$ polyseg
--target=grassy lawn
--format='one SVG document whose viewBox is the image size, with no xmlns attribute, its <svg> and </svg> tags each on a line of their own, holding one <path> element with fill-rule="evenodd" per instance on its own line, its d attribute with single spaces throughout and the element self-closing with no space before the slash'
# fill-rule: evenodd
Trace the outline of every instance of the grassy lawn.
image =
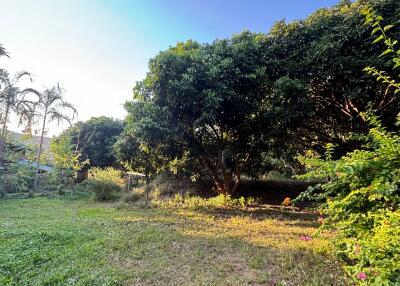
<svg viewBox="0 0 400 286">
<path fill-rule="evenodd" d="M 42 198 L 29 199 L 14 199 L 0 201 L 0 285 L 346 285 L 342 271 L 330 252 L 329 237 L 313 238 L 307 242 L 299 239 L 302 235 L 312 235 L 316 228 L 315 217 L 304 213 L 287 213 L 271 209 L 223 210 L 207 211 L 182 209 L 140 208 L 118 209 L 109 205 L 97 204 L 87 200 L 76 201 Z"/>
</svg>

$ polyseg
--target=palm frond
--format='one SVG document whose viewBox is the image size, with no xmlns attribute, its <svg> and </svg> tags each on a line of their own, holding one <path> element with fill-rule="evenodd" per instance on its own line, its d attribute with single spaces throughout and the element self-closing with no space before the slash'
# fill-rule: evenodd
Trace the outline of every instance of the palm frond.
<svg viewBox="0 0 400 286">
<path fill-rule="evenodd" d="M 57 109 L 66 109 L 71 111 L 72 113 L 72 117 L 71 115 L 72 121 L 78 114 L 78 113 L 75 107 L 70 103 L 65 101 L 60 101 L 56 106 Z"/>
<path fill-rule="evenodd" d="M 21 72 L 17 72 L 14 76 L 14 82 L 15 84 L 22 78 L 26 76 L 28 76 L 30 81 L 32 82 L 32 77 L 30 73 L 26 71 L 19 71 Z"/>
<path fill-rule="evenodd" d="M 67 123 L 72 124 L 72 122 L 73 118 L 69 117 L 70 116 L 64 114 L 59 111 L 55 110 L 50 110 L 48 114 L 49 122 L 51 122 L 56 121 L 58 125 L 59 124 L 64 121 L 69 122 Z"/>
<path fill-rule="evenodd" d="M 64 90 L 60 88 L 59 83 L 51 88 L 44 90 L 41 94 L 41 100 L 40 98 L 42 109 L 46 112 L 46 116 L 50 122 L 55 120 L 59 125 L 62 121 L 66 121 L 71 124 L 77 114 L 77 110 L 71 103 L 64 101 L 63 96 Z M 66 114 L 64 111 L 71 112 L 71 115 Z"/>
<path fill-rule="evenodd" d="M 22 98 L 24 101 L 26 97 L 26 95 L 32 94 L 37 96 L 37 101 L 35 101 L 35 104 L 40 104 L 42 102 L 41 97 L 42 99 L 42 94 L 37 90 L 33 88 L 26 88 L 20 91 Z"/>
<path fill-rule="evenodd" d="M 5 48 L 0 44 L 0 56 L 5 56 L 9 57 L 9 55 Z"/>
</svg>

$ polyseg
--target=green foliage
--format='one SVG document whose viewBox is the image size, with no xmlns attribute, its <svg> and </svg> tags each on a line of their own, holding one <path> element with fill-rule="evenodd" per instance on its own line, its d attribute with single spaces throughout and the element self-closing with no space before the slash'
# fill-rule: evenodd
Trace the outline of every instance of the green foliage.
<svg viewBox="0 0 400 286">
<path fill-rule="evenodd" d="M 153 199 L 151 203 L 155 206 L 163 207 L 167 208 L 171 207 L 176 208 L 176 207 L 183 208 L 195 209 L 204 208 L 212 208 L 241 207 L 245 207 L 254 203 L 254 199 L 241 197 L 236 199 L 222 194 L 208 199 L 202 198 L 198 196 L 192 196 L 187 193 L 183 195 L 179 194 L 176 194 L 171 198 L 164 199 L 160 198 Z"/>
<path fill-rule="evenodd" d="M 263 41 L 258 35 L 245 32 L 230 39 L 217 41 L 210 45 L 201 45 L 192 41 L 181 43 L 158 55 L 150 61 L 150 71 L 146 79 L 136 85 L 134 96 L 135 100 L 126 104 L 126 108 L 129 113 L 127 120 L 127 134 L 137 142 L 137 150 L 147 154 L 147 164 L 157 171 L 171 170 L 172 174 L 197 167 L 203 169 L 213 178 L 217 190 L 221 193 L 233 192 L 247 161 L 258 160 L 261 143 L 254 132 L 261 100 L 264 94 L 262 89 L 261 80 L 265 74 L 265 68 L 261 66 Z M 245 56 L 253 53 L 254 57 Z M 130 156 L 134 161 L 136 156 Z"/>
<path fill-rule="evenodd" d="M 32 117 L 34 114 L 35 102 L 27 95 L 37 92 L 33 89 L 29 88 L 21 88 L 19 85 L 21 80 L 27 76 L 31 80 L 31 76 L 27 71 L 19 72 L 12 76 L 4 69 L 0 69 L 0 124 L 1 128 L 0 137 L 0 165 L 2 165 L 6 146 L 7 132 L 7 124 L 12 114 L 18 115 L 19 119 L 18 124 L 27 124 L 29 129 L 32 123 Z"/>
<path fill-rule="evenodd" d="M 77 153 L 81 154 L 80 161 L 84 162 L 88 160 L 90 166 L 103 168 L 105 167 L 116 166 L 116 161 L 113 151 L 113 146 L 123 129 L 124 125 L 121 121 L 110 118 L 103 116 L 99 117 L 93 117 L 86 121 L 82 122 L 78 122 L 63 132 L 58 138 L 66 137 L 70 141 Z"/>
<path fill-rule="evenodd" d="M 279 104 L 268 104 L 270 110 L 280 112 L 276 118 L 273 111 L 268 117 L 285 127 L 273 130 L 278 134 L 273 137 L 285 157 L 294 156 L 293 150 L 302 153 L 307 149 L 311 149 L 323 155 L 323 146 L 328 143 L 336 144 L 334 157 L 337 158 L 346 153 L 360 147 L 362 143 L 353 134 L 365 134 L 368 126 L 361 114 L 371 108 L 380 115 L 386 126 L 393 127 L 399 107 L 399 101 L 391 94 L 382 97 L 382 86 L 372 79 L 366 76 L 363 70 L 368 64 L 383 69 L 387 64 L 385 58 L 376 56 L 381 50 L 380 44 L 369 46 L 364 43 L 370 32 L 362 23 L 362 16 L 360 12 L 368 3 L 389 21 L 397 22 L 400 2 L 391 0 L 377 1 L 345 1 L 331 8 L 320 9 L 306 19 L 289 23 L 279 22 L 271 30 L 266 49 L 265 64 L 268 68 L 266 84 L 273 92 L 277 85 L 287 89 L 289 79 L 298 82 L 291 85 L 298 90 L 293 94 L 300 97 L 290 96 L 290 88 L 287 92 L 271 94 L 277 101 L 287 104 L 283 111 L 278 110 Z M 290 108 L 290 100 L 293 98 L 306 103 Z M 290 114 L 303 111 L 304 115 L 285 122 L 286 118 L 290 119 Z M 394 36 L 399 35 L 398 29 L 388 29 Z M 283 78 L 285 85 L 281 84 Z"/>
<path fill-rule="evenodd" d="M 398 47 L 398 41 L 392 38 L 388 35 L 389 31 L 395 26 L 393 25 L 384 25 L 383 22 L 384 18 L 381 16 L 376 14 L 374 10 L 370 7 L 368 7 L 362 10 L 362 14 L 365 15 L 365 25 L 370 25 L 373 29 L 371 35 L 375 37 L 372 43 L 375 44 L 383 42 L 386 48 L 380 55 L 382 57 L 386 55 L 391 56 L 392 66 L 393 64 L 393 70 L 398 68 L 400 65 L 400 50 Z M 389 91 L 397 94 L 400 90 L 400 84 L 397 80 L 393 78 L 386 72 L 382 71 L 377 68 L 372 66 L 367 66 L 364 70 L 369 74 L 376 78 L 376 80 L 386 86 L 385 96 Z"/>
<path fill-rule="evenodd" d="M 325 201 L 322 210 L 328 216 L 325 220 L 325 227 L 334 228 L 337 234 L 335 241 L 340 255 L 348 262 L 348 271 L 357 281 L 357 275 L 364 272 L 367 276 L 365 283 L 360 280 L 360 285 L 397 285 L 400 281 L 400 272 L 398 266 L 400 262 L 400 233 L 399 229 L 400 215 L 400 194 L 399 190 L 400 180 L 400 135 L 386 131 L 373 116 L 370 120 L 372 127 L 369 133 L 370 138 L 368 150 L 357 150 L 350 153 L 338 160 L 324 160 L 317 158 L 302 158 L 309 172 L 301 178 L 329 180 L 322 187 L 322 193 L 314 194 L 310 189 L 307 195 Z"/>
<path fill-rule="evenodd" d="M 3 170 L 0 174 L 0 194 L 26 192 L 32 190 L 33 184 L 34 172 L 31 167 L 22 165 L 17 163 L 12 163 L 7 166 L 7 170 Z"/>
<path fill-rule="evenodd" d="M 182 42 L 157 55 L 149 62 L 149 72 L 144 80 L 135 84 L 133 101 L 124 104 L 128 113 L 125 131 L 114 146 L 115 156 L 131 169 L 149 174 L 168 171 L 185 175 L 198 174 L 211 177 L 218 192 L 228 194 L 235 191 L 243 175 L 256 177 L 276 167 L 270 162 L 281 161 L 284 168 L 292 173 L 298 170 L 293 158 L 299 153 L 304 154 L 308 148 L 323 156 L 325 144 L 332 143 L 336 146 L 331 156 L 337 158 L 362 146 L 368 127 L 362 114 L 371 108 L 380 116 L 385 125 L 392 130 L 399 110 L 399 101 L 391 94 L 382 95 L 382 86 L 363 72 L 365 66 L 370 65 L 379 69 L 387 66 L 386 58 L 375 56 L 387 38 L 372 46 L 364 45 L 369 33 L 362 23 L 360 11 L 369 3 L 390 21 L 395 21 L 400 7 L 400 2 L 392 0 L 378 1 L 352 1 L 345 1 L 331 8 L 321 9 L 303 20 L 290 23 L 281 20 L 266 34 L 257 34 L 246 31 L 229 38 L 202 45 L 193 41 Z M 398 34 L 397 30 L 389 26 L 382 26 L 382 32 Z M 387 44 L 395 47 L 397 43 L 391 39 Z"/>
<path fill-rule="evenodd" d="M 347 269 L 350 274 L 359 285 L 400 285 L 400 279 L 400 208 L 400 137 L 398 133 L 387 131 L 377 117 L 371 114 L 363 115 L 371 125 L 367 143 L 363 150 L 356 150 L 344 156 L 338 160 L 332 160 L 333 145 L 327 147 L 326 161 L 312 156 L 304 156 L 300 158 L 310 171 L 301 178 L 324 179 L 326 183 L 315 188 L 310 188 L 298 199 L 311 198 L 324 202 L 321 209 L 328 217 L 324 221 L 324 228 L 333 228 L 336 232 L 335 242 L 339 254 L 348 264 Z M 383 17 L 376 15 L 372 8 L 366 8 L 361 11 L 366 16 L 365 25 L 371 25 L 373 29 L 371 35 L 375 37 L 373 44 L 384 42 L 387 49 L 380 56 L 391 55 L 394 70 L 400 65 L 400 52 L 397 48 L 397 41 L 388 36 L 387 32 L 392 29 L 393 25 L 382 25 Z M 384 72 L 374 67 L 368 67 L 364 70 L 387 88 L 383 96 L 388 98 L 392 101 L 397 101 L 396 97 L 390 97 L 389 92 L 398 93 L 400 87 L 398 83 Z"/>
<path fill-rule="evenodd" d="M 74 145 L 71 142 L 70 138 L 65 136 L 61 136 L 57 138 L 53 138 L 50 145 L 50 149 L 52 153 L 55 167 L 61 170 L 65 170 L 76 171 L 80 170 L 90 162 L 88 160 L 82 161 L 80 153 L 74 149 Z"/>
<path fill-rule="evenodd" d="M 148 176 L 154 175 L 165 170 L 168 163 L 168 159 L 162 154 L 160 145 L 155 145 L 151 148 L 145 143 L 141 143 L 137 137 L 127 130 L 125 130 L 119 137 L 113 146 L 114 154 L 120 164 L 122 164 L 127 170 L 132 171 L 143 173 Z"/>
<path fill-rule="evenodd" d="M 35 105 L 35 110 L 34 117 L 31 119 L 40 122 L 41 127 L 40 134 L 40 140 L 39 147 L 37 153 L 36 164 L 37 164 L 34 182 L 34 188 L 36 191 L 38 186 L 39 172 L 39 165 L 41 161 L 42 152 L 43 138 L 45 132 L 46 124 L 52 122 L 56 122 L 59 124 L 64 121 L 70 124 L 74 118 L 77 114 L 75 107 L 71 103 L 64 101 L 64 90 L 62 90 L 58 84 L 50 88 L 47 88 L 40 92 L 35 91 L 39 98 L 38 102 Z"/>
<path fill-rule="evenodd" d="M 98 168 L 94 168 L 90 169 L 89 175 L 88 186 L 88 190 L 93 192 L 95 195 L 95 199 L 101 201 L 107 201 L 115 199 L 119 196 L 123 189 L 124 181 L 122 178 L 122 173 L 118 170 L 111 167 L 108 167 L 104 169 Z"/>
</svg>

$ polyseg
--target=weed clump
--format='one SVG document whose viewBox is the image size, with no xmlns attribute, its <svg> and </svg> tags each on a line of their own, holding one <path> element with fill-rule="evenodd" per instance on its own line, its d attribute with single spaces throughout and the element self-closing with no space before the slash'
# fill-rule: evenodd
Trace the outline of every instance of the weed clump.
<svg viewBox="0 0 400 286">
<path fill-rule="evenodd" d="M 109 167 L 104 169 L 98 168 L 92 168 L 89 173 L 89 177 L 87 185 L 87 189 L 95 194 L 95 200 L 100 201 L 108 201 L 117 199 L 120 196 L 123 189 L 124 182 L 121 171 L 117 170 L 113 168 Z"/>
<path fill-rule="evenodd" d="M 181 208 L 197 209 L 200 208 L 214 208 L 237 207 L 246 207 L 254 203 L 255 200 L 252 198 L 246 198 L 242 197 L 238 198 L 232 198 L 231 196 L 223 195 L 222 194 L 208 199 L 197 196 L 191 196 L 188 194 L 180 195 L 182 194 L 176 194 L 173 197 L 166 199 L 155 198 L 152 202 L 154 206 L 164 207 L 169 208 L 169 207 L 174 208 L 178 207 Z"/>
</svg>

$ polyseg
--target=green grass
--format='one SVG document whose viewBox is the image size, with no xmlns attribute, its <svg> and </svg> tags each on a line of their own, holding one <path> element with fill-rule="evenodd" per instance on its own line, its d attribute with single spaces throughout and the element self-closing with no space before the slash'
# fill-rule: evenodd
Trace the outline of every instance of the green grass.
<svg viewBox="0 0 400 286">
<path fill-rule="evenodd" d="M 309 241 L 299 240 L 300 235 L 311 235 L 315 230 L 315 217 L 302 213 L 288 213 L 270 209 L 226 210 L 196 210 L 173 208 L 168 209 L 135 207 L 120 209 L 104 204 L 96 204 L 88 200 L 65 200 L 46 198 L 14 199 L 0 201 L 0 285 L 346 285 L 343 272 L 330 251 L 329 237 L 314 238 Z"/>
</svg>

